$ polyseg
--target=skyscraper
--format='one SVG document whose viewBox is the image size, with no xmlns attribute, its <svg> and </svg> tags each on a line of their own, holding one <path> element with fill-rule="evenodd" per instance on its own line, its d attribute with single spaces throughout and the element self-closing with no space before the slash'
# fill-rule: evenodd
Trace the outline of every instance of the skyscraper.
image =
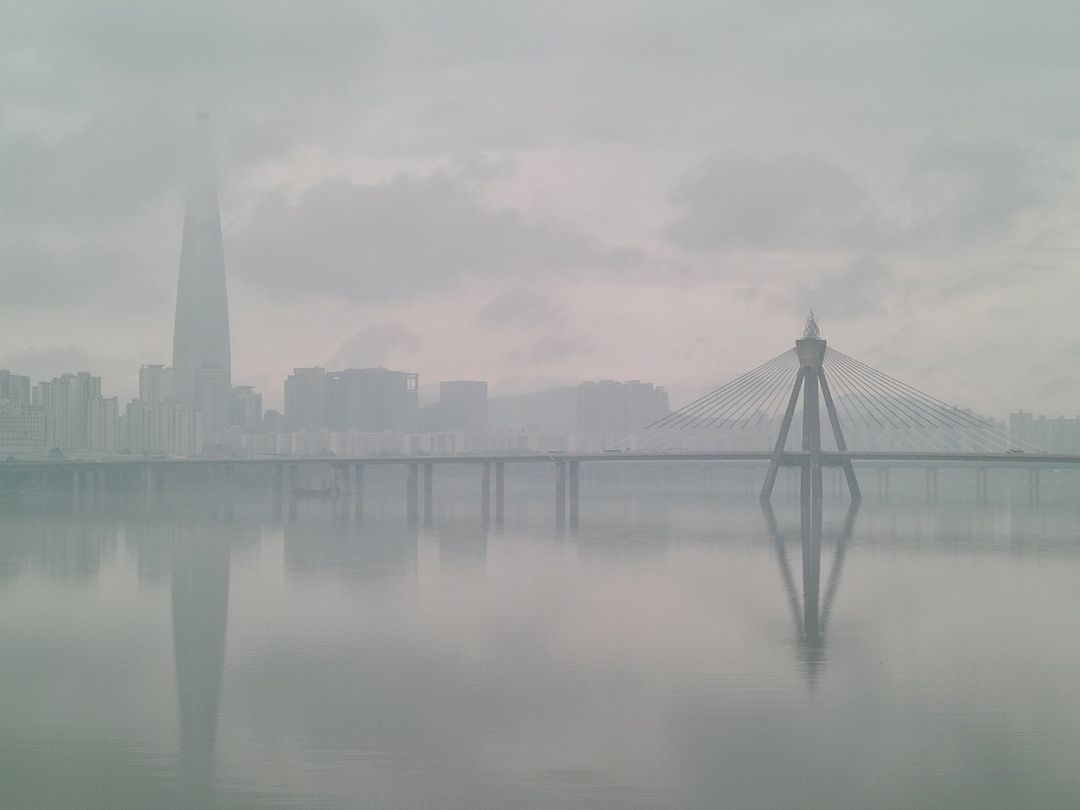
<svg viewBox="0 0 1080 810">
<path fill-rule="evenodd" d="M 189 176 L 180 259 L 173 346 L 173 400 L 192 406 L 203 413 L 207 433 L 224 432 L 228 427 L 231 396 L 230 342 L 223 244 L 208 119 L 204 112 L 197 115 L 197 142 Z"/>
</svg>

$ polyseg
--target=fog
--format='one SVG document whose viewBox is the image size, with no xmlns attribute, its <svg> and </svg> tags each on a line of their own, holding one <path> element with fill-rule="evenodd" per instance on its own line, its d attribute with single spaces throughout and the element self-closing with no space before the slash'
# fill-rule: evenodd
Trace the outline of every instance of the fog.
<svg viewBox="0 0 1080 810">
<path fill-rule="evenodd" d="M 217 162 L 231 330 L 233 385 L 255 385 L 267 407 L 282 409 L 284 380 L 294 367 L 388 367 L 418 373 L 424 399 L 435 398 L 439 380 L 486 380 L 494 397 L 601 379 L 640 379 L 667 387 L 674 408 L 789 347 L 808 308 L 816 310 L 830 345 L 942 398 L 1000 418 L 1019 408 L 1052 414 L 1077 412 L 1072 307 L 1080 288 L 1074 269 L 1077 53 L 1071 36 L 1080 13 L 1072 4 L 829 4 L 799 11 L 774 4 L 686 3 L 327 2 L 267 4 L 199 1 L 181 4 L 21 3 L 6 7 L 0 33 L 0 257 L 7 280 L 1 303 L 0 366 L 39 380 L 82 369 L 103 377 L 103 389 L 124 401 L 137 395 L 139 365 L 170 362 L 186 181 L 199 109 L 208 111 Z"/>
</svg>

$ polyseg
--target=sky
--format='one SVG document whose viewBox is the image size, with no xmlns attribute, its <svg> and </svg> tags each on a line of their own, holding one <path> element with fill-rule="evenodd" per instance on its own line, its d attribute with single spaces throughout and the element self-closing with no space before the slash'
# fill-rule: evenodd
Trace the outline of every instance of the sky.
<svg viewBox="0 0 1080 810">
<path fill-rule="evenodd" d="M 0 365 L 40 378 L 83 369 L 102 375 L 106 394 L 135 395 L 139 364 L 170 362 L 185 177 L 198 109 L 208 110 L 218 153 L 231 323 L 234 384 L 254 384 L 268 407 L 280 407 L 283 380 L 294 366 L 385 366 L 418 372 L 425 387 L 444 379 L 487 379 L 493 396 L 598 378 L 640 379 L 667 386 L 674 407 L 789 348 L 812 307 L 830 345 L 942 399 L 1001 417 L 1018 408 L 1055 415 L 1080 413 L 1078 231 L 1080 146 L 1080 4 L 1063 2 L 825 3 L 459 0 L 98 2 L 12 1 L 0 13 Z"/>
</svg>

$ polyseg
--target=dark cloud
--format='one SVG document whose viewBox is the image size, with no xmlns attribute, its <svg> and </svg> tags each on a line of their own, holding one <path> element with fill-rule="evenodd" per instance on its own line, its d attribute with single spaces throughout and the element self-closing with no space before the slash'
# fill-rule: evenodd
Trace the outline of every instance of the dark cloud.
<svg viewBox="0 0 1080 810">
<path fill-rule="evenodd" d="M 514 288 L 503 292 L 491 300 L 478 312 L 477 317 L 480 323 L 495 326 L 523 326 L 527 327 L 544 326 L 561 321 L 559 309 L 549 298 L 532 290 L 521 288 Z"/>
<path fill-rule="evenodd" d="M 926 144 L 916 155 L 912 163 L 912 187 L 908 193 L 918 208 L 913 226 L 903 235 L 908 245 L 964 245 L 989 237 L 1000 237 L 1011 231 L 1023 213 L 1046 204 L 1056 189 L 1035 158 L 1017 143 L 989 140 L 963 141 L 943 136 Z"/>
<path fill-rule="evenodd" d="M 43 318 L 66 308 L 77 308 L 83 311 L 101 308 L 107 316 L 115 310 L 161 303 L 168 295 L 143 270 L 138 257 L 125 249 L 84 241 L 70 247 L 54 248 L 47 247 L 34 240 L 17 240 L 6 244 L 0 243 L 0 266 L 4 279 L 3 293 L 0 297 L 0 312 L 43 310 Z"/>
<path fill-rule="evenodd" d="M 575 334 L 566 332 L 556 332 L 541 336 L 519 349 L 505 355 L 505 363 L 512 366 L 525 365 L 542 365 L 564 361 L 570 358 L 590 353 L 592 348 L 588 341 Z"/>
<path fill-rule="evenodd" d="M 414 333 L 399 324 L 381 324 L 371 326 L 361 330 L 342 343 L 328 365 L 334 369 L 349 368 L 365 368 L 384 366 L 393 355 L 401 353 L 409 354 L 418 352 L 422 345 L 421 339 Z"/>
<path fill-rule="evenodd" d="M 175 189 L 187 163 L 188 141 L 192 117 L 164 114 L 152 107 L 141 109 L 120 109 L 98 115 L 56 140 L 38 131 L 0 127 L 0 219 L 22 228 L 61 225 L 80 227 L 95 226 L 135 214 Z"/>
<path fill-rule="evenodd" d="M 279 193 L 262 200 L 249 221 L 231 234 L 231 264 L 236 274 L 277 294 L 288 295 L 322 294 L 361 302 L 416 297 L 451 288 L 467 276 L 521 277 L 562 272 L 588 260 L 591 254 L 583 237 L 557 227 L 527 223 L 514 209 L 492 207 L 483 201 L 476 187 L 458 176 L 440 172 L 424 176 L 402 174 L 383 184 L 366 186 L 341 178 L 321 181 L 293 199 Z"/>
<path fill-rule="evenodd" d="M 679 211 L 678 217 L 667 226 L 666 235 L 673 243 L 692 250 L 713 250 L 727 248 L 777 249 L 835 246 L 847 242 L 870 214 L 868 195 L 851 172 L 824 158 L 811 155 L 793 154 L 771 159 L 729 155 L 711 160 L 697 167 L 682 178 L 672 196 L 672 202 Z"/>
<path fill-rule="evenodd" d="M 893 271 L 875 256 L 862 256 L 837 269 L 822 275 L 812 284 L 800 287 L 798 311 L 814 310 L 839 318 L 874 314 L 880 312 L 891 291 L 890 287 L 895 278 Z"/>
</svg>

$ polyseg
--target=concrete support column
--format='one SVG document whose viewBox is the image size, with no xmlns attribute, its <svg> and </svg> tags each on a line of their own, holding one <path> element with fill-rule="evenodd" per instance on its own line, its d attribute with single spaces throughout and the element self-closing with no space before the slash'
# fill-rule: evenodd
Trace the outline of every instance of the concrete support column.
<svg viewBox="0 0 1080 810">
<path fill-rule="evenodd" d="M 344 475 L 345 465 L 336 464 L 331 465 L 332 477 L 331 484 L 333 491 L 333 508 L 335 519 L 347 520 L 348 516 L 348 494 Z"/>
<path fill-rule="evenodd" d="M 355 496 L 354 465 L 347 463 L 342 466 L 343 491 L 342 496 L 342 513 L 343 517 L 346 521 L 350 520 L 353 513 L 354 507 L 353 503 Z"/>
<path fill-rule="evenodd" d="M 406 510 L 407 520 L 410 525 L 416 525 L 418 521 L 418 501 L 419 479 L 419 464 L 415 463 L 408 463 L 406 474 Z"/>
<path fill-rule="evenodd" d="M 355 519 L 359 522 L 363 520 L 364 512 L 364 465 L 360 464 L 354 464 L 354 511 Z"/>
<path fill-rule="evenodd" d="M 988 468 L 984 467 L 976 467 L 976 500 L 980 503 L 985 503 L 988 499 Z"/>
<path fill-rule="evenodd" d="M 425 526 L 429 527 L 433 525 L 433 481 L 434 465 L 431 463 L 424 463 L 423 497 L 423 518 Z"/>
<path fill-rule="evenodd" d="M 569 462 L 569 524 L 572 529 L 578 528 L 579 524 L 580 500 L 580 461 L 574 460 Z"/>
<path fill-rule="evenodd" d="M 150 464 L 145 464 L 142 469 L 145 504 L 148 508 L 153 504 L 156 493 L 155 471 Z"/>
<path fill-rule="evenodd" d="M 490 524 L 491 510 L 491 462 L 481 462 L 481 518 L 484 525 Z"/>
<path fill-rule="evenodd" d="M 275 520 L 280 520 L 282 513 L 283 488 L 284 484 L 284 470 L 283 465 L 275 463 L 271 488 L 271 499 L 272 515 Z"/>
<path fill-rule="evenodd" d="M 561 529 L 565 528 L 566 522 L 566 506 L 567 472 L 565 461 L 555 460 L 555 500 L 556 524 L 557 528 Z"/>
<path fill-rule="evenodd" d="M 298 518 L 297 498 L 296 491 L 299 485 L 299 464 L 288 464 L 287 494 L 286 494 L 288 505 L 288 516 L 290 521 L 294 521 Z"/>
<path fill-rule="evenodd" d="M 223 473 L 223 480 L 221 490 L 224 501 L 224 513 L 226 517 L 231 518 L 235 515 L 235 505 L 237 498 L 238 492 L 236 471 L 234 466 L 230 464 L 224 466 Z"/>
<path fill-rule="evenodd" d="M 495 524 L 501 527 L 504 523 L 504 518 L 505 462 L 495 462 Z"/>
</svg>

